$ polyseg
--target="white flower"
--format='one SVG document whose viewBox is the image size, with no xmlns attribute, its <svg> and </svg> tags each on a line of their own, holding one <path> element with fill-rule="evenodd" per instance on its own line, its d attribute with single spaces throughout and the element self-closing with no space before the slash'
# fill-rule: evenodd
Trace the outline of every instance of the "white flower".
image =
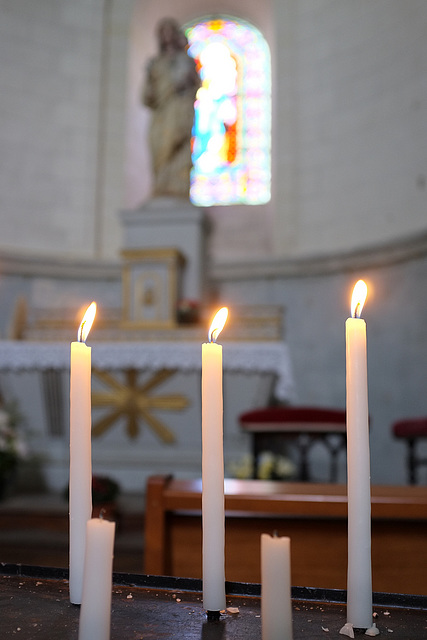
<svg viewBox="0 0 427 640">
<path fill-rule="evenodd" d="M 257 474 L 257 478 L 262 480 L 277 479 L 286 479 L 292 476 L 295 472 L 295 465 L 291 460 L 284 456 L 274 454 L 270 451 L 264 451 L 258 455 Z M 228 469 L 231 477 L 242 479 L 254 478 L 254 457 L 250 454 L 245 454 L 238 462 L 234 461 L 228 464 Z"/>
<path fill-rule="evenodd" d="M 258 470 L 257 477 L 260 479 L 269 479 L 272 477 L 274 470 L 274 456 L 271 452 L 267 451 L 263 452 L 259 455 L 258 464 Z"/>
<path fill-rule="evenodd" d="M 250 454 L 246 454 L 241 460 L 240 462 L 231 462 L 229 465 L 229 470 L 232 476 L 239 479 L 247 479 L 253 477 L 253 458 Z"/>
<path fill-rule="evenodd" d="M 277 456 L 276 461 L 276 466 L 275 471 L 277 476 L 281 478 L 286 478 L 292 476 L 295 472 L 295 466 L 293 462 L 289 459 L 283 456 Z"/>
</svg>

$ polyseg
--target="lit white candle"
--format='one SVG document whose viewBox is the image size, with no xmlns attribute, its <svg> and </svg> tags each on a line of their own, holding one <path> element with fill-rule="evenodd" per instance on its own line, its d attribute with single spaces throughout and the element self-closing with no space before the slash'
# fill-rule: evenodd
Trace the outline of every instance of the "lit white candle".
<svg viewBox="0 0 427 640">
<path fill-rule="evenodd" d="M 202 517 L 203 539 L 203 606 L 209 612 L 218 612 L 225 609 L 225 532 L 224 487 L 223 438 L 223 388 L 222 346 L 215 342 L 225 323 L 228 313 L 227 308 L 222 308 L 215 316 L 209 332 L 209 343 L 202 344 Z"/>
<path fill-rule="evenodd" d="M 293 636 L 292 627 L 291 584 L 290 538 L 273 536 L 261 534 L 261 608 L 262 640 L 292 640 Z"/>
<path fill-rule="evenodd" d="M 371 511 L 370 466 L 368 401 L 367 369 L 366 324 L 360 316 L 367 294 L 367 287 L 363 281 L 359 281 L 354 288 L 351 306 L 351 317 L 346 320 L 346 392 L 347 430 L 348 538 L 347 617 L 347 621 L 357 628 L 370 628 L 372 623 L 372 582 L 371 559 Z"/>
<path fill-rule="evenodd" d="M 82 604 L 80 614 L 79 631 L 78 640 L 109 640 L 110 636 L 112 577 L 115 523 L 99 518 L 95 518 L 87 521 L 83 591 Z"/>
<path fill-rule="evenodd" d="M 85 343 L 96 313 L 96 304 L 92 303 L 86 311 L 78 332 L 78 342 L 71 342 L 70 376 L 70 466 L 69 489 L 69 581 L 70 601 L 75 604 L 80 604 L 82 600 L 82 593 L 86 530 L 86 524 L 92 514 L 92 476 L 91 453 L 91 349 Z"/>
</svg>

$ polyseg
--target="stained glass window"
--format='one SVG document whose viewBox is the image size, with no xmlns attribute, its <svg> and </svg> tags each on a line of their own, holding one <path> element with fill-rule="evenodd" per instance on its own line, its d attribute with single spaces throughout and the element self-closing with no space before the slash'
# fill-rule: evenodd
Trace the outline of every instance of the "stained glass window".
<svg viewBox="0 0 427 640">
<path fill-rule="evenodd" d="M 262 204 L 270 200 L 271 163 L 270 159 L 271 139 L 271 100 L 270 55 L 268 46 L 260 31 L 248 23 L 229 17 L 207 19 L 188 25 L 185 29 L 189 44 L 188 52 L 196 61 L 202 83 L 195 102 L 195 122 L 193 131 L 192 150 L 193 169 L 191 177 L 190 200 L 198 206 L 241 204 Z"/>
</svg>

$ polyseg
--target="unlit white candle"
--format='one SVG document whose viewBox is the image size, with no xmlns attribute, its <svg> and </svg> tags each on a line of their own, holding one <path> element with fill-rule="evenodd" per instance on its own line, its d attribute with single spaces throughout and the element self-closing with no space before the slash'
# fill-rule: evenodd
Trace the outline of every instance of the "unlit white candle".
<svg viewBox="0 0 427 640">
<path fill-rule="evenodd" d="M 291 583 L 290 538 L 271 536 L 267 534 L 261 534 L 261 608 L 262 640 L 292 640 L 293 635 L 292 628 Z"/>
<path fill-rule="evenodd" d="M 85 315 L 79 330 L 80 341 L 71 343 L 70 376 L 70 463 L 69 486 L 69 581 L 70 601 L 75 604 L 80 604 L 82 600 L 82 594 L 86 529 L 86 524 L 92 514 L 92 474 L 91 451 L 91 348 L 86 345 L 84 341 L 90 329 L 97 306 L 92 303 Z M 93 314 L 89 321 L 85 320 L 90 309 Z M 88 327 L 82 333 L 82 326 L 88 321 Z"/>
<path fill-rule="evenodd" d="M 226 605 L 225 594 L 225 531 L 224 486 L 223 437 L 223 387 L 222 346 L 213 342 L 202 344 L 202 519 L 203 541 L 202 545 L 203 585 L 203 605 L 206 610 L 214 612 L 224 610 Z"/>
<path fill-rule="evenodd" d="M 83 593 L 79 626 L 79 640 L 109 640 L 110 636 L 111 612 L 112 578 L 115 523 L 95 517 L 87 522 Z"/>
<path fill-rule="evenodd" d="M 372 581 L 371 558 L 371 498 L 368 399 L 366 331 L 366 323 L 362 318 L 352 317 L 346 320 L 346 371 L 347 457 L 348 529 L 348 567 L 347 590 L 347 621 L 357 628 L 369 628 L 372 623 Z"/>
</svg>

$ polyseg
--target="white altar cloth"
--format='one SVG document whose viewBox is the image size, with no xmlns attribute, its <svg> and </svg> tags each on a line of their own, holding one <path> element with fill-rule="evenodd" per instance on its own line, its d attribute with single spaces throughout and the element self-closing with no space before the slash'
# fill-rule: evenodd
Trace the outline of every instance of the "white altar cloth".
<svg viewBox="0 0 427 640">
<path fill-rule="evenodd" d="M 191 342 L 171 342 L 113 342 L 105 343 L 95 342 L 88 345 L 92 347 L 92 364 L 94 368 L 116 370 L 133 368 L 141 370 L 154 371 L 164 368 L 182 371 L 198 371 L 201 367 L 201 345 Z M 224 371 L 251 373 L 267 373 L 276 375 L 274 391 L 278 400 L 284 401 L 294 399 L 294 384 L 290 357 L 287 345 L 282 342 L 223 342 L 223 361 Z M 70 344 L 54 342 L 0 341 L 0 370 L 15 372 L 29 370 L 68 369 L 70 362 Z"/>
<path fill-rule="evenodd" d="M 199 477 L 201 461 L 201 395 L 200 390 L 201 344 L 196 342 L 173 341 L 155 342 L 114 342 L 88 341 L 92 349 L 93 368 L 125 383 L 127 370 L 137 369 L 139 384 L 165 369 L 174 373 L 149 392 L 149 400 L 155 398 L 150 413 L 173 433 L 176 442 L 166 445 L 146 422 L 139 422 L 138 436 L 132 439 L 127 435 L 125 417 L 118 418 L 105 433 L 92 439 L 92 457 L 94 473 L 111 475 L 128 491 L 141 490 L 148 476 L 157 473 L 171 473 L 177 477 Z M 0 388 L 5 401 L 16 400 L 31 441 L 30 450 L 41 459 L 43 477 L 48 487 L 54 490 L 65 486 L 68 480 L 69 448 L 69 385 L 70 343 L 63 342 L 0 341 Z M 268 403 L 272 393 L 281 401 L 294 401 L 294 386 L 288 346 L 282 342 L 231 342 L 223 341 L 224 393 L 224 454 L 226 463 L 238 460 L 251 450 L 250 438 L 240 429 L 238 417 L 242 412 Z M 155 400 L 169 394 L 186 400 L 184 408 L 156 408 Z M 111 407 L 92 406 L 93 425 L 102 419 Z M 106 390 L 98 375 L 92 375 L 92 392 Z"/>
</svg>

